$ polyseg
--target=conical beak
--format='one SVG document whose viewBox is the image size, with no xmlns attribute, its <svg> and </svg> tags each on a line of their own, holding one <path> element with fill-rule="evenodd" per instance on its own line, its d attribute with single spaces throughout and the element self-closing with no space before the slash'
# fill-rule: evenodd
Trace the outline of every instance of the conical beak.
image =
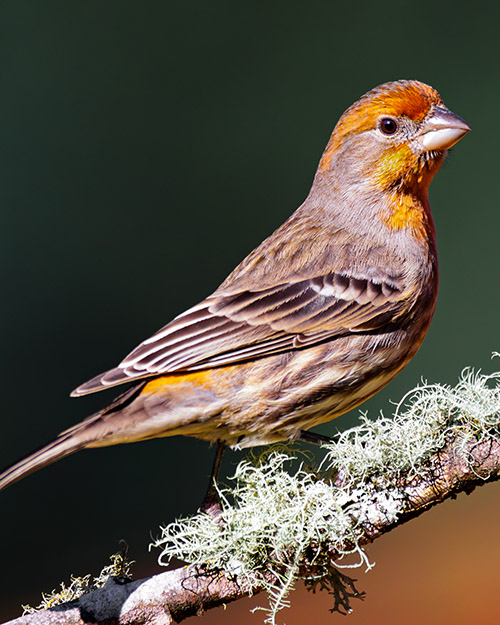
<svg viewBox="0 0 500 625">
<path fill-rule="evenodd" d="M 462 138 L 465 134 L 471 130 L 470 126 L 461 118 L 444 107 L 435 106 L 431 116 L 424 122 L 420 132 L 421 142 L 425 151 L 436 150 L 445 150 L 450 148 Z"/>
</svg>

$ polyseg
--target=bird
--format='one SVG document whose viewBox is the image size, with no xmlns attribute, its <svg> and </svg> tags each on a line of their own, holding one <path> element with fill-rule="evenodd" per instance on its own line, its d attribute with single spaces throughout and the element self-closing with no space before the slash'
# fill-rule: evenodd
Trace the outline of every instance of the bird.
<svg viewBox="0 0 500 625">
<path fill-rule="evenodd" d="M 416 80 L 399 80 L 381 84 L 360 97 L 339 119 L 319 163 L 310 192 L 301 206 L 272 234 L 250 253 L 214 292 L 143 341 L 117 365 L 78 387 L 71 395 L 77 397 L 125 384 L 130 385 L 111 404 L 74 426 L 0 474 L 0 489 L 78 450 L 177 435 L 197 437 L 217 444 L 212 479 L 216 477 L 225 446 L 241 448 L 299 439 L 319 443 L 325 438 L 308 430 L 356 407 L 389 383 L 413 357 L 423 341 L 435 309 L 438 286 L 438 265 L 434 224 L 428 200 L 428 187 L 450 148 L 470 130 L 470 125 L 446 107 L 436 89 Z"/>
</svg>

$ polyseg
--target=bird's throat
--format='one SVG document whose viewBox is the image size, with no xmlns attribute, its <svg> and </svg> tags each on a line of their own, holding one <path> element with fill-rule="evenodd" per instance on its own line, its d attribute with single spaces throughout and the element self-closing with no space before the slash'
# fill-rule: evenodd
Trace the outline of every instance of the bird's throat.
<svg viewBox="0 0 500 625">
<path fill-rule="evenodd" d="M 413 193 L 397 191 L 391 193 L 391 196 L 385 208 L 382 210 L 380 215 L 384 224 L 392 231 L 405 230 L 417 241 L 422 242 L 434 237 L 434 225 L 426 194 L 423 199 Z"/>
</svg>

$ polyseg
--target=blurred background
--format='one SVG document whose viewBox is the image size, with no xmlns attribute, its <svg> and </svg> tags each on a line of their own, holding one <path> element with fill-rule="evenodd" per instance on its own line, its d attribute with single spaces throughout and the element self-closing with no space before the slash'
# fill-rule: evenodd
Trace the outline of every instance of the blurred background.
<svg viewBox="0 0 500 625">
<path fill-rule="evenodd" d="M 0 154 L 2 381 L 0 464 L 6 466 L 112 400 L 113 392 L 77 400 L 67 397 L 75 386 L 115 364 L 140 341 L 215 289 L 233 267 L 296 208 L 306 196 L 319 158 L 338 116 L 363 93 L 379 83 L 400 78 L 416 78 L 437 87 L 447 105 L 471 124 L 473 130 L 453 151 L 431 188 L 430 197 L 437 227 L 441 275 L 440 295 L 434 322 L 419 354 L 392 384 L 363 407 L 374 417 L 422 379 L 454 384 L 464 366 L 495 370 L 490 354 L 498 348 L 498 232 L 500 217 L 495 191 L 498 175 L 498 28 L 499 3 L 481 2 L 466 10 L 447 4 L 404 5 L 393 0 L 384 3 L 290 2 L 75 0 L 4 0 L 0 5 Z M 138 578 L 161 570 L 147 546 L 161 524 L 196 511 L 206 487 L 214 450 L 200 440 L 177 438 L 82 452 L 40 471 L 0 494 L 0 619 L 18 617 L 21 603 L 38 604 L 41 592 L 49 592 L 74 574 L 98 573 L 125 538 Z M 370 573 L 354 572 L 367 596 L 348 619 L 349 624 L 496 623 L 498 610 L 500 486 L 492 484 L 444 504 L 376 542 L 367 552 L 377 565 Z M 330 598 L 298 589 L 279 621 L 293 625 L 305 622 L 334 623 L 343 617 L 329 614 Z M 263 613 L 250 614 L 249 607 L 266 602 L 262 596 L 207 613 L 200 623 L 262 623 Z M 357 422 L 358 410 L 320 429 L 328 435 Z M 227 453 L 223 472 L 228 475 L 242 454 Z"/>
</svg>

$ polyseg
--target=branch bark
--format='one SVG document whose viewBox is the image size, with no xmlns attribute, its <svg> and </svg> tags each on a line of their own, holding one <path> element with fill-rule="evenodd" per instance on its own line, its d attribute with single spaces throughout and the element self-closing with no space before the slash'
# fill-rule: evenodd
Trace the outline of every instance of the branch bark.
<svg viewBox="0 0 500 625">
<path fill-rule="evenodd" d="M 10 621 L 7 625 L 87 625 L 91 623 L 98 625 L 167 625 L 180 622 L 189 616 L 198 615 L 209 609 L 261 591 L 262 586 L 219 572 L 214 572 L 201 567 L 188 566 L 165 572 L 149 578 L 122 583 L 111 577 L 103 588 L 85 595 L 72 602 Z M 386 518 L 376 506 L 366 512 L 366 518 L 357 519 L 362 526 L 360 544 L 366 545 L 385 533 L 421 514 L 433 506 L 461 492 L 470 493 L 478 486 L 500 478 L 500 444 L 493 435 L 478 442 L 471 438 L 465 445 L 458 432 L 440 452 L 433 455 L 425 462 L 417 477 L 404 474 L 399 476 L 397 486 L 404 498 L 404 510 L 396 520 Z M 383 476 L 373 481 L 375 491 L 381 493 L 389 486 Z M 314 566 L 305 558 L 301 565 L 301 572 L 309 576 L 314 573 Z M 342 480 L 340 474 L 336 479 L 339 484 Z M 333 559 L 339 555 L 332 552 Z"/>
</svg>

